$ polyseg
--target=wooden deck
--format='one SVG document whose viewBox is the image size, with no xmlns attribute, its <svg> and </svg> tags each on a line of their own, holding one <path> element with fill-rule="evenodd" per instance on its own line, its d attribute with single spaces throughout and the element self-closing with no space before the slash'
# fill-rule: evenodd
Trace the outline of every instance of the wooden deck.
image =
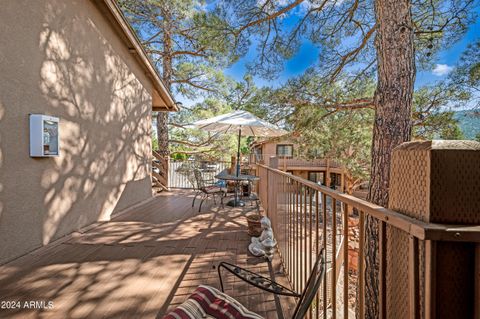
<svg viewBox="0 0 480 319">
<path fill-rule="evenodd" d="M 230 261 L 268 276 L 268 267 L 263 259 L 254 257 L 247 253 L 249 238 L 246 232 L 246 222 L 243 216 L 251 207 L 231 209 L 227 206 L 223 209 L 207 205 L 198 213 L 198 206 L 191 208 L 192 193 L 187 190 L 161 194 L 153 200 L 117 217 L 110 222 L 100 223 L 13 261 L 0 267 L 0 299 L 4 308 L 7 301 L 13 301 L 19 309 L 0 309 L 0 318 L 160 318 L 176 305 L 180 304 L 200 284 L 208 284 L 219 288 L 216 266 L 220 261 Z M 252 310 L 268 318 L 276 318 L 274 297 L 229 276 L 226 292 Z M 294 300 L 280 297 L 287 319 L 294 306 Z M 276 255 L 274 267 L 278 281 L 283 284 L 287 283 L 278 263 Z M 26 303 L 32 301 L 38 304 Z"/>
</svg>

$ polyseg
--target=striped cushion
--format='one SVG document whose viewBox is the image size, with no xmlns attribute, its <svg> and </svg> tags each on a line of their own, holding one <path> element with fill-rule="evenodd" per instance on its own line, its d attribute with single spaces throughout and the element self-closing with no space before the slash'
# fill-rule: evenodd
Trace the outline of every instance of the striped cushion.
<svg viewBox="0 0 480 319">
<path fill-rule="evenodd" d="M 207 318 L 230 319 L 234 318 L 241 319 L 263 319 L 262 317 L 248 310 L 236 300 L 212 287 L 203 285 L 200 285 L 187 300 L 164 317 L 163 319 L 188 319 Z"/>
</svg>

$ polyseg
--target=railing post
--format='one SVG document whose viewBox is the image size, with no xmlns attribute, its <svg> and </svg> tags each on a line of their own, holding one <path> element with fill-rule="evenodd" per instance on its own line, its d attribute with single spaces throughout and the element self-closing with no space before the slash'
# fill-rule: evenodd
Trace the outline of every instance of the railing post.
<svg viewBox="0 0 480 319">
<path fill-rule="evenodd" d="M 358 267 L 358 298 L 357 303 L 358 301 L 358 315 L 360 319 L 363 319 L 365 314 L 364 312 L 365 298 L 365 265 L 364 251 L 365 251 L 364 247 L 365 237 L 365 214 L 362 210 L 359 213 L 359 240 L 360 246 L 359 244 Z"/>
<path fill-rule="evenodd" d="M 270 189 L 269 184 L 270 186 L 269 175 L 269 171 L 265 169 L 264 168 L 265 176 L 265 189 L 266 199 L 265 201 L 266 205 L 265 209 L 266 211 L 266 215 L 269 216 L 270 195 Z"/>
<path fill-rule="evenodd" d="M 229 167 L 230 174 L 235 174 L 236 168 L 236 166 L 237 162 L 236 164 L 237 159 L 235 155 L 234 157 L 232 154 L 230 162 L 230 169 Z"/>
<path fill-rule="evenodd" d="M 171 173 L 170 170 L 170 162 L 171 160 L 169 155 L 166 155 L 165 163 L 166 167 L 165 166 L 166 171 L 166 175 L 165 177 L 167 190 L 170 191 L 170 185 L 169 187 Z"/>
<path fill-rule="evenodd" d="M 379 281 L 386 280 L 386 288 L 385 305 L 387 318 L 473 318 L 480 302 L 478 265 L 479 251 L 474 243 L 420 240 L 387 224 L 386 235 L 386 275 Z M 392 157 L 389 196 L 389 208 L 405 215 L 427 223 L 437 223 L 459 225 L 480 225 L 480 143 L 472 141 L 427 141 L 404 143 L 394 150 Z"/>
<path fill-rule="evenodd" d="M 475 303 L 474 318 L 480 318 L 480 266 L 480 244 L 476 243 L 475 254 L 475 293 L 474 297 L 476 302 Z"/>
<path fill-rule="evenodd" d="M 325 179 L 326 187 L 330 187 L 331 183 L 330 168 L 330 161 L 327 157 L 326 164 L 326 174 L 325 172 L 326 176 Z"/>
<path fill-rule="evenodd" d="M 387 263 L 386 256 L 387 252 L 386 247 L 386 231 L 387 227 L 385 222 L 381 221 L 379 223 L 379 234 L 378 232 L 379 240 L 379 291 L 378 295 L 379 301 L 378 299 L 379 309 L 379 319 L 387 319 L 386 310 L 386 267 Z"/>
</svg>

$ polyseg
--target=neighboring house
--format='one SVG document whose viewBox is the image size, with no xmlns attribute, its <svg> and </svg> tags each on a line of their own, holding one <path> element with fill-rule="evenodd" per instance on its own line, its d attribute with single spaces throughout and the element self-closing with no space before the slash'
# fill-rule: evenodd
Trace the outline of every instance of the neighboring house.
<svg viewBox="0 0 480 319">
<path fill-rule="evenodd" d="M 255 170 L 255 164 L 260 163 L 269 166 L 274 166 L 281 170 L 285 171 L 317 183 L 334 188 L 340 191 L 344 191 L 345 180 L 344 176 L 345 172 L 342 166 L 334 161 L 326 159 L 302 159 L 296 156 L 298 145 L 289 138 L 274 138 L 261 141 L 254 142 L 251 146 L 250 162 Z"/>
<path fill-rule="evenodd" d="M 37 0 L 2 0 L 0 15 L 0 234 L 0 264 L 13 259 L 94 222 L 108 220 L 115 214 L 152 196 L 151 181 L 151 123 L 152 111 L 176 111 L 175 102 L 163 84 L 136 37 L 113 0 Z M 43 135 L 44 142 L 59 136 L 58 156 L 44 157 L 29 157 L 29 114 L 42 114 L 59 118 L 59 128 Z M 46 151 L 55 154 L 58 144 L 51 143 L 51 149 L 44 145 Z"/>
</svg>

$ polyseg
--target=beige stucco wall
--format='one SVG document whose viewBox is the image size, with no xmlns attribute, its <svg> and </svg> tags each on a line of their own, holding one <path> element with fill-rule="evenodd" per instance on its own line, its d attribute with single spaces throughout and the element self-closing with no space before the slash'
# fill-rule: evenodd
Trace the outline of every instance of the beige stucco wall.
<svg viewBox="0 0 480 319">
<path fill-rule="evenodd" d="M 120 38 L 119 33 L 102 14 L 93 2 L 86 0 L 3 0 L 0 15 L 0 252 L 0 263 L 10 260 L 98 220 L 108 220 L 112 214 L 151 196 L 149 169 L 150 158 L 151 84 Z M 29 158 L 29 113 L 39 113 L 60 117 L 60 156 L 56 158 Z"/>
<path fill-rule="evenodd" d="M 276 143 L 266 143 L 262 145 L 262 153 L 264 157 L 265 163 L 268 167 L 270 164 L 270 157 L 275 156 L 276 156 Z"/>
</svg>

